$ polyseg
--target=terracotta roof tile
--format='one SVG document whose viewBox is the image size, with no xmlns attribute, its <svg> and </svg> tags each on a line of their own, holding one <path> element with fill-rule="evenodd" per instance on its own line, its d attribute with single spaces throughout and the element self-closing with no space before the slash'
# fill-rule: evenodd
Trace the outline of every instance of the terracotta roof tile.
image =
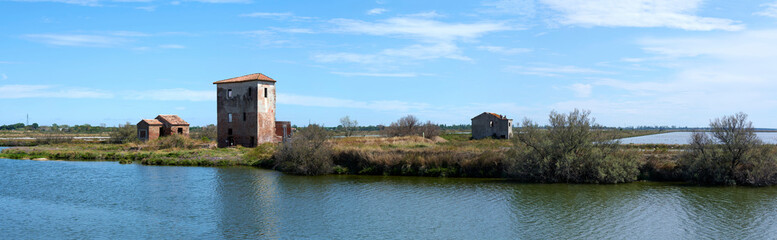
<svg viewBox="0 0 777 240">
<path fill-rule="evenodd" d="M 214 82 L 212 83 L 214 84 L 231 83 L 241 82 L 254 81 L 259 81 L 276 82 L 275 80 L 261 73 L 253 73 L 255 74 L 251 74 L 243 76 L 227 79 Z"/>
<path fill-rule="evenodd" d="M 161 122 L 163 121 L 168 123 L 172 125 L 190 125 L 178 116 L 176 115 L 159 115 L 155 118 Z"/>
<path fill-rule="evenodd" d="M 149 125 L 162 125 L 164 124 L 159 121 L 155 119 L 142 119 L 141 122 L 144 122 Z"/>
</svg>

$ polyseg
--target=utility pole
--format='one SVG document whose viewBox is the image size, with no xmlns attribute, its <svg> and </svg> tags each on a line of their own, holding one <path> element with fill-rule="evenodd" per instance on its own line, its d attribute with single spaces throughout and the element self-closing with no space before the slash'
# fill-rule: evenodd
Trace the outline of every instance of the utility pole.
<svg viewBox="0 0 777 240">
<path fill-rule="evenodd" d="M 29 125 L 29 114 L 26 114 L 26 125 Z"/>
</svg>

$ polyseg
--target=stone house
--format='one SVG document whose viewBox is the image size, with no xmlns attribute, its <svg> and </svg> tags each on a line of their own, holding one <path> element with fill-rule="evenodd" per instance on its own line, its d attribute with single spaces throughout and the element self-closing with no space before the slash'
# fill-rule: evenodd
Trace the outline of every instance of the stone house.
<svg viewBox="0 0 777 240">
<path fill-rule="evenodd" d="M 472 139 L 480 139 L 490 137 L 500 139 L 508 139 L 512 137 L 512 119 L 507 119 L 506 116 L 488 112 L 484 112 L 471 119 L 472 123 Z"/>
<path fill-rule="evenodd" d="M 156 139 L 162 136 L 168 136 L 174 134 L 180 134 L 185 136 L 189 136 L 189 124 L 176 115 L 159 115 L 154 119 L 142 119 L 137 125 L 137 135 L 140 140 L 144 141 Z"/>
<path fill-rule="evenodd" d="M 261 143 L 282 141 L 291 135 L 290 122 L 276 122 L 275 117 L 276 89 L 276 81 L 260 72 L 243 76 L 213 82 L 217 87 L 217 147 L 225 147 L 239 145 L 247 147 L 254 147 Z M 287 133 L 284 129 L 288 129 Z"/>
</svg>

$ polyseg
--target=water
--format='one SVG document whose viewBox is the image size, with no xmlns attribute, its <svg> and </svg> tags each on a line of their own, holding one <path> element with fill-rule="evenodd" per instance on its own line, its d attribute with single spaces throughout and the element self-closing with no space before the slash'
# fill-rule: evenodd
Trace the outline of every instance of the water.
<svg viewBox="0 0 777 240">
<path fill-rule="evenodd" d="M 112 162 L 33 161 L 0 159 L 0 233 L 3 239 L 95 238 L 106 239 L 201 239 L 224 238 L 339 239 L 609 239 L 694 239 L 703 238 L 726 239 L 760 239 L 777 237 L 777 188 L 715 187 L 699 187 L 662 183 L 637 183 L 613 185 L 523 184 L 491 179 L 461 179 L 367 176 L 328 176 L 306 177 L 285 175 L 274 171 L 240 167 L 218 168 L 145 166 L 136 164 L 122 165 Z"/>
<path fill-rule="evenodd" d="M 667 133 L 657 134 L 635 137 L 619 139 L 622 144 L 687 144 L 689 143 L 692 132 L 671 132 Z M 777 144 L 777 132 L 757 132 L 756 134 L 764 143 L 771 144 Z"/>
</svg>

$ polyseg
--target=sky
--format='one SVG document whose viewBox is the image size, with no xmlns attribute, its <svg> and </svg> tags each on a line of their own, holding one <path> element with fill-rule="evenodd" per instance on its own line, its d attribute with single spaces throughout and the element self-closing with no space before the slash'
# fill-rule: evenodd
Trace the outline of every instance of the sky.
<svg viewBox="0 0 777 240">
<path fill-rule="evenodd" d="M 777 128 L 777 1 L 629 0 L 578 0 L 394 1 L 143 0 L 0 0 L 0 125 L 29 121 L 43 125 L 68 124 L 116 125 L 164 114 L 177 114 L 194 126 L 216 124 L 215 81 L 260 72 L 277 80 L 277 120 L 302 126 L 312 122 L 335 127 L 345 115 L 364 125 L 388 124 L 407 114 L 440 124 L 469 124 L 471 118 L 483 112 L 494 112 L 515 119 L 516 124 L 526 118 L 544 125 L 551 110 L 563 113 L 578 109 L 589 110 L 599 124 L 616 127 L 643 126 L 704 127 L 713 119 L 743 111 L 757 128 Z"/>
</svg>

